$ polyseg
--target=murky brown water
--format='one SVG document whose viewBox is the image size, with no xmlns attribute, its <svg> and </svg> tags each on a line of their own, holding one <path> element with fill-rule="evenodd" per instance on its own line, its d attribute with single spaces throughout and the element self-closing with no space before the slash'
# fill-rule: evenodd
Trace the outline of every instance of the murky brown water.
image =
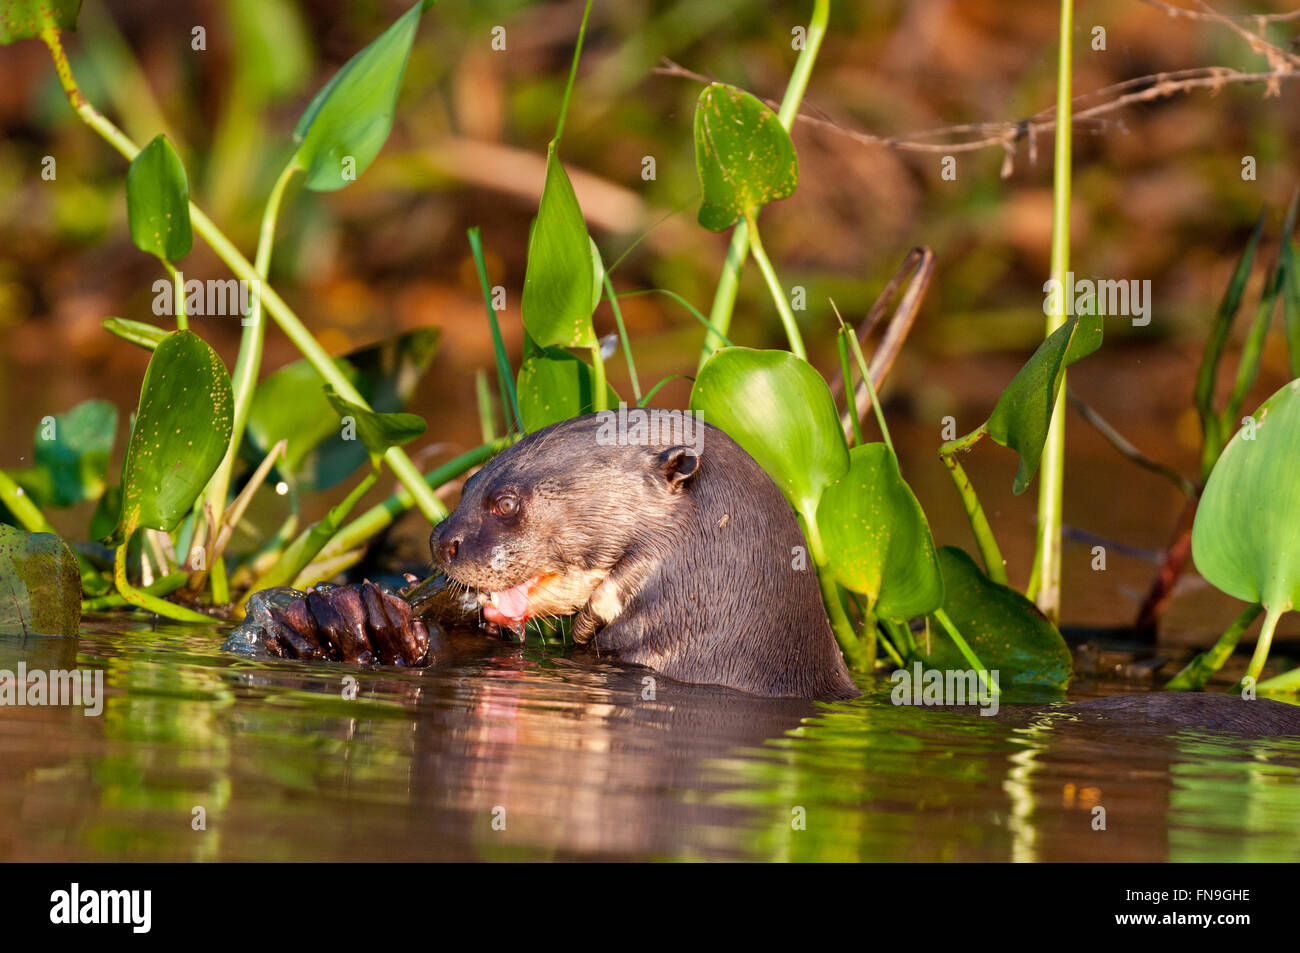
<svg viewBox="0 0 1300 953">
<path fill-rule="evenodd" d="M 894 707 L 881 687 L 859 701 L 829 705 L 773 700 L 659 680 L 654 700 L 643 698 L 645 671 L 619 668 L 553 647 L 520 647 L 473 637 L 459 640 L 455 664 L 419 673 L 365 672 L 293 663 L 256 664 L 219 653 L 220 635 L 118 619 L 91 621 L 78 645 L 59 640 L 0 641 L 0 667 L 104 669 L 109 698 L 99 718 L 68 708 L 0 708 L 0 860 L 778 859 L 783 860 L 1294 860 L 1300 827 L 1300 738 L 1249 742 L 1196 732 L 1124 735 L 1046 718 L 1022 727 L 954 711 Z M 360 679 L 356 700 L 343 698 L 344 675 Z M 191 829 L 196 807 L 206 810 L 206 830 Z M 1106 831 L 1093 830 L 1096 805 L 1105 808 Z M 1096 683 L 1079 682 L 1078 698 L 1098 691 Z"/>
</svg>

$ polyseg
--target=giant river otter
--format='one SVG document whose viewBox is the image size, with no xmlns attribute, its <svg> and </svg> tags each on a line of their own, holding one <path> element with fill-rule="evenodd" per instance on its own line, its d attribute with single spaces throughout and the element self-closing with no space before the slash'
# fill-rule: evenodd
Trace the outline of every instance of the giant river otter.
<svg viewBox="0 0 1300 953">
<path fill-rule="evenodd" d="M 778 488 L 756 462 L 726 434 L 688 414 L 662 412 L 642 427 L 614 412 L 570 419 L 528 435 L 493 459 L 466 483 L 457 509 L 433 530 L 430 543 L 433 559 L 464 599 L 447 597 L 431 620 L 454 615 L 514 629 L 535 618 L 571 616 L 574 639 L 624 662 L 640 664 L 682 681 L 720 685 L 762 695 L 834 700 L 858 695 L 827 620 L 814 570 L 798 556 L 805 543 L 798 521 Z M 368 582 L 307 595 L 286 589 L 267 592 L 229 647 L 285 657 L 425 666 L 446 650 L 420 621 L 420 592 L 407 591 L 405 600 Z M 1229 695 L 1123 695 L 1064 707 L 1084 718 L 1126 717 L 1154 725 L 1220 728 L 1247 733 L 1300 733 L 1300 707 L 1264 700 L 1247 703 Z"/>
</svg>

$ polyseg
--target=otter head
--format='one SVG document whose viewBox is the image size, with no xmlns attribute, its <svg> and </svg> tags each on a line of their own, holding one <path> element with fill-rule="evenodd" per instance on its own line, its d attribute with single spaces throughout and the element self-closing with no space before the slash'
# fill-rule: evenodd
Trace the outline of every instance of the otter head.
<svg viewBox="0 0 1300 953">
<path fill-rule="evenodd" d="M 690 504 L 686 490 L 702 466 L 701 456 L 691 447 L 679 445 L 612 445 L 599 439 L 599 430 L 592 417 L 569 420 L 530 435 L 497 456 L 465 484 L 457 509 L 433 530 L 430 542 L 433 559 L 449 578 L 478 591 L 487 621 L 517 627 L 530 618 L 571 615 L 590 603 L 600 586 L 632 551 L 644 552 L 646 543 L 670 541 L 673 527 L 683 518 L 679 507 Z"/>
</svg>

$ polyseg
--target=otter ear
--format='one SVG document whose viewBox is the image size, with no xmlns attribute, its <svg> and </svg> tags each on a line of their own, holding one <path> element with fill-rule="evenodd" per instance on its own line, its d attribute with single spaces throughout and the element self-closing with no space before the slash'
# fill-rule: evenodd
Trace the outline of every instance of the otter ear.
<svg viewBox="0 0 1300 953">
<path fill-rule="evenodd" d="M 700 465 L 700 455 L 693 449 L 683 446 L 674 446 L 660 452 L 655 460 L 670 489 L 679 490 L 698 472 Z"/>
</svg>

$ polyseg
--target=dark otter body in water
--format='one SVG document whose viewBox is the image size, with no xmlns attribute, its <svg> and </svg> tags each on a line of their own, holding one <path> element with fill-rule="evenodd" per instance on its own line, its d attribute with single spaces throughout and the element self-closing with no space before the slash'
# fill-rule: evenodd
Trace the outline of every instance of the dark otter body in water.
<svg viewBox="0 0 1300 953">
<path fill-rule="evenodd" d="M 858 695 L 828 623 L 814 570 L 795 567 L 805 542 L 794 513 L 774 483 L 756 462 L 720 429 L 679 415 L 677 433 L 620 439 L 609 416 L 590 415 L 556 424 L 530 435 L 500 454 L 466 483 L 458 509 L 433 530 L 430 549 L 449 578 L 480 592 L 487 620 L 515 626 L 532 617 L 572 615 L 575 639 L 626 662 L 644 665 L 682 681 L 717 684 L 765 695 L 839 699 Z"/>
</svg>

